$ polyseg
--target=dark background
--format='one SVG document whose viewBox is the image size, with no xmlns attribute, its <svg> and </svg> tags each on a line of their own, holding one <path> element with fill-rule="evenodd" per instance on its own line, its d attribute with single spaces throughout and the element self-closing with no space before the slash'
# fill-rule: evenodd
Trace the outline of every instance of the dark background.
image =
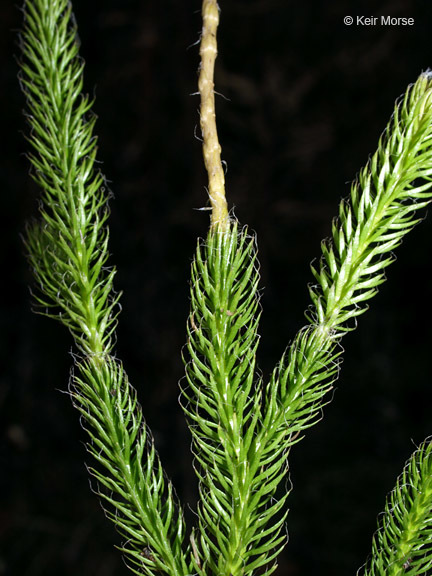
<svg viewBox="0 0 432 576">
<path fill-rule="evenodd" d="M 349 183 L 372 152 L 393 108 L 394 101 L 422 71 L 432 66 L 432 10 L 428 1 L 365 1 L 360 12 L 349 1 L 223 0 L 216 79 L 218 124 L 224 159 L 228 163 L 227 194 L 238 218 L 258 232 L 264 297 L 259 358 L 263 372 L 267 375 L 302 322 L 308 302 L 309 263 L 319 254 L 320 239 L 327 236 L 340 199 L 349 193 Z M 197 67 L 200 23 L 200 0 L 76 0 L 74 4 L 86 67 L 86 90 L 95 93 L 101 161 L 115 196 L 110 223 L 112 260 L 118 268 L 116 287 L 124 291 L 117 350 L 136 388 L 166 467 L 184 501 L 194 503 L 195 483 L 189 451 L 190 439 L 177 401 L 188 304 L 188 275 L 196 238 L 206 233 L 209 213 L 193 210 L 207 205 L 198 127 Z M 47 576 L 52 574 L 106 576 L 128 573 L 113 545 L 120 542 L 91 491 L 85 467 L 84 436 L 66 391 L 71 363 L 72 340 L 61 326 L 31 313 L 27 286 L 31 281 L 19 236 L 27 219 L 36 213 L 36 191 L 28 176 L 21 111 L 24 105 L 17 81 L 15 30 L 20 27 L 21 13 L 12 1 L 0 0 L 1 83 L 0 96 L 1 153 L 0 160 L 1 225 L 0 395 L 1 431 L 0 575 Z M 354 574 L 367 558 L 378 512 L 410 452 L 432 431 L 431 306 L 432 227 L 429 219 L 414 230 L 398 252 L 398 260 L 388 271 L 388 280 L 355 331 L 344 340 L 345 360 L 332 404 L 325 409 L 325 417 L 293 451 L 291 461 L 292 491 L 288 524 L 290 542 L 280 559 L 279 576 Z M 414 17 L 413 27 L 344 26 L 343 16 L 360 14 Z"/>
</svg>

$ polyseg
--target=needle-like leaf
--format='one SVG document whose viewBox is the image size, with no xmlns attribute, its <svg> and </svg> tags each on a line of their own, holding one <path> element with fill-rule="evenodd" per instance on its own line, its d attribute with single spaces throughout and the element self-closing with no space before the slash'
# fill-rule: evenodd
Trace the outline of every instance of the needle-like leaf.
<svg viewBox="0 0 432 576">
<path fill-rule="evenodd" d="M 114 268 L 107 268 L 108 256 L 108 195 L 103 176 L 95 166 L 97 142 L 93 134 L 95 118 L 91 113 L 92 102 L 83 93 L 83 64 L 79 58 L 75 23 L 68 0 L 28 0 L 25 5 L 22 38 L 21 84 L 27 97 L 28 119 L 31 131 L 28 139 L 32 149 L 30 157 L 34 178 L 42 190 L 39 220 L 29 227 L 26 244 L 37 283 L 35 298 L 43 313 L 58 319 L 71 330 L 79 353 L 70 393 L 91 439 L 87 447 L 95 462 L 88 470 L 98 481 L 98 492 L 105 503 L 107 514 L 126 539 L 122 549 L 134 573 L 152 575 L 162 572 L 171 576 L 180 576 L 188 572 L 182 547 L 185 534 L 184 520 L 171 484 L 165 476 L 150 433 L 146 428 L 134 389 L 130 385 L 122 366 L 112 355 L 118 296 L 113 291 Z"/>
</svg>

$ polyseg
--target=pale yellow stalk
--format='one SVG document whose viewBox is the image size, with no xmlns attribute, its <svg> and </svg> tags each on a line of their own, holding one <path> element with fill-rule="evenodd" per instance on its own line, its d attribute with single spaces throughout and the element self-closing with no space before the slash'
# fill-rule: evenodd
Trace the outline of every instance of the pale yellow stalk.
<svg viewBox="0 0 432 576">
<path fill-rule="evenodd" d="M 203 151 L 205 166 L 208 173 L 209 182 L 208 191 L 212 209 L 211 226 L 224 230 L 228 228 L 229 222 L 227 203 L 225 195 L 225 181 L 224 172 L 221 160 L 221 148 L 218 138 L 216 123 L 214 92 L 214 67 L 217 54 L 217 45 L 216 34 L 219 21 L 219 10 L 216 0 L 203 0 L 202 11 L 203 25 L 200 49 L 201 62 L 199 80 L 199 90 L 201 98 L 200 122 L 203 139 Z"/>
</svg>

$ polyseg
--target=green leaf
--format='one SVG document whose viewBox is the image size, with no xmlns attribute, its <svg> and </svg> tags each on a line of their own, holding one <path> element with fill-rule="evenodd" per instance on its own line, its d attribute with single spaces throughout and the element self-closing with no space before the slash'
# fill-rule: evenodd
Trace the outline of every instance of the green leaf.
<svg viewBox="0 0 432 576">
<path fill-rule="evenodd" d="M 415 218 L 416 211 L 429 203 L 432 197 L 431 187 L 432 161 L 432 75 L 425 72 L 407 91 L 402 100 L 396 104 L 394 113 L 379 143 L 377 151 L 352 185 L 350 200 L 340 202 L 339 219 L 332 225 L 332 239 L 323 242 L 321 261 L 311 269 L 317 283 L 309 287 L 312 305 L 306 313 L 310 324 L 299 332 L 275 369 L 266 389 L 263 417 L 266 427 L 271 422 L 276 429 L 284 430 L 291 438 L 320 419 L 325 396 L 331 390 L 338 375 L 341 354 L 340 341 L 345 334 L 356 326 L 356 320 L 367 308 L 367 303 L 377 292 L 378 287 L 385 281 L 384 271 L 394 260 L 393 250 L 402 242 L 403 238 L 420 219 Z"/>
<path fill-rule="evenodd" d="M 121 365 L 112 356 L 112 338 L 116 323 L 118 297 L 113 290 L 115 268 L 108 268 L 108 196 L 103 177 L 95 167 L 97 142 L 93 132 L 96 118 L 91 115 L 91 101 L 82 94 L 83 65 L 79 58 L 75 23 L 68 0 L 28 0 L 25 5 L 21 46 L 23 54 L 21 84 L 27 98 L 31 153 L 29 157 L 33 168 L 33 176 L 41 189 L 40 220 L 28 226 L 26 244 L 37 285 L 35 300 L 42 312 L 61 321 L 71 331 L 80 355 L 71 394 L 90 438 L 88 450 L 93 457 L 93 464 L 88 470 L 98 481 L 98 493 L 105 503 L 107 515 L 127 540 L 121 548 L 133 573 L 152 575 L 162 572 L 171 576 L 181 576 L 189 572 L 184 549 L 185 527 L 181 509 L 156 453 L 153 440 L 146 428 L 140 407 Z"/>
<path fill-rule="evenodd" d="M 388 496 L 384 512 L 380 519 L 379 527 L 373 539 L 372 550 L 372 555 L 366 566 L 359 572 L 365 576 L 415 576 L 423 574 L 429 574 L 432 566 L 432 443 L 427 439 L 413 454 L 408 461 L 393 490 Z"/>
</svg>

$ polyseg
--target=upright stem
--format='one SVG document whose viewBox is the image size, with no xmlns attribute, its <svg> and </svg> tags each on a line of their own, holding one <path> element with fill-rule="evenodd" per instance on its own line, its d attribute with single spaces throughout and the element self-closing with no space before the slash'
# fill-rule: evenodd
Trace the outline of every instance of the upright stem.
<svg viewBox="0 0 432 576">
<path fill-rule="evenodd" d="M 200 50 L 201 62 L 199 81 L 199 90 L 201 97 L 200 122 L 203 139 L 203 150 L 204 160 L 209 180 L 209 194 L 212 210 L 211 224 L 214 229 L 217 225 L 222 231 L 228 229 L 229 219 L 225 191 L 225 181 L 221 158 L 221 148 L 218 138 L 216 124 L 214 93 L 214 66 L 217 55 L 217 46 L 216 33 L 219 20 L 219 10 L 216 0 L 203 0 L 202 13 L 203 25 Z"/>
</svg>

